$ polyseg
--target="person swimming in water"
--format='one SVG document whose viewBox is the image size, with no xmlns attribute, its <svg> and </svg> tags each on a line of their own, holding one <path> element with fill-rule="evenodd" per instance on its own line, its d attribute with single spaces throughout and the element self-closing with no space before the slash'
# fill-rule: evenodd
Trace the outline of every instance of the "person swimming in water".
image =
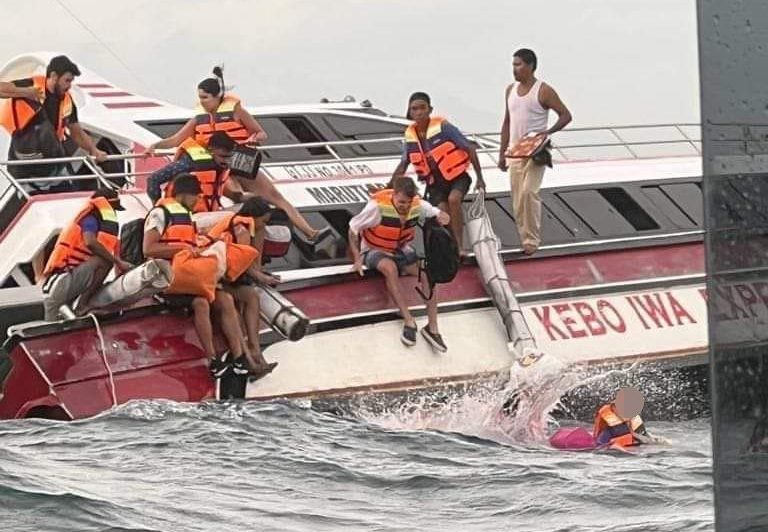
<svg viewBox="0 0 768 532">
<path fill-rule="evenodd" d="M 627 387 L 619 389 L 613 402 L 606 404 L 599 408 L 595 417 L 593 429 L 593 436 L 598 446 L 613 446 L 626 447 L 657 442 L 656 438 L 649 434 L 640 415 L 644 406 L 645 398 L 637 388 Z"/>
</svg>

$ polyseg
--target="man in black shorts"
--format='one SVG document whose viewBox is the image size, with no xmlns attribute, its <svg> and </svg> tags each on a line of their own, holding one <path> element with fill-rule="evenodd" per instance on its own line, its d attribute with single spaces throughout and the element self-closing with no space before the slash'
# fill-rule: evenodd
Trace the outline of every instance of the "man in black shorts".
<svg viewBox="0 0 768 532">
<path fill-rule="evenodd" d="M 433 205 L 448 213 L 451 219 L 451 229 L 457 241 L 459 251 L 463 254 L 463 215 L 461 204 L 471 185 L 471 178 L 467 172 L 470 161 L 477 176 L 476 188 L 484 189 L 485 185 L 474 145 L 468 141 L 458 128 L 443 118 L 431 116 L 432 109 L 430 97 L 426 93 L 416 92 L 410 96 L 407 117 L 415 122 L 405 131 L 405 142 L 402 159 L 393 174 L 391 183 L 397 177 L 402 176 L 411 163 L 419 179 L 426 183 L 426 199 Z"/>
</svg>

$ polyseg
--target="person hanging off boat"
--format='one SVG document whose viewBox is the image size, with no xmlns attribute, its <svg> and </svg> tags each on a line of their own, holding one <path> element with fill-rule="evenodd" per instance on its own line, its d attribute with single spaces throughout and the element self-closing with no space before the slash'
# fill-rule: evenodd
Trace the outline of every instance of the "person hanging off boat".
<svg viewBox="0 0 768 532">
<path fill-rule="evenodd" d="M 251 261 L 245 272 L 233 275 L 222 281 L 222 289 L 232 295 L 237 303 L 243 306 L 243 323 L 247 342 L 245 353 L 250 365 L 251 373 L 255 378 L 259 378 L 273 371 L 277 363 L 267 363 L 262 354 L 259 341 L 260 315 L 260 305 L 258 292 L 253 287 L 258 283 L 273 286 L 279 283 L 279 278 L 262 271 L 261 259 Z M 237 212 L 228 213 L 209 229 L 207 235 L 212 238 L 225 241 L 228 245 L 228 262 L 240 253 L 239 248 L 233 249 L 232 244 L 251 247 L 257 251 L 257 257 L 262 257 L 266 226 L 274 209 L 264 199 L 257 197 L 252 197 L 245 201 Z"/>
<path fill-rule="evenodd" d="M 515 82 L 506 88 L 505 97 L 504 118 L 501 128 L 501 139 L 498 166 L 503 172 L 509 170 L 513 211 L 524 253 L 529 256 L 536 252 L 541 243 L 541 200 L 539 194 L 546 166 L 551 166 L 551 155 L 548 150 L 548 140 L 551 135 L 561 130 L 572 121 L 572 115 L 553 88 L 535 77 L 537 66 L 537 55 L 529 49 L 519 49 L 513 55 L 513 74 Z M 556 123 L 548 129 L 548 116 L 551 109 L 559 116 Z"/>
<path fill-rule="evenodd" d="M 8 82 L 0 82 L 0 98 L 6 99 L 0 108 L 0 123 L 11 136 L 8 160 L 21 160 L 65 157 L 69 154 L 64 142 L 69 138 L 98 162 L 105 161 L 106 153 L 99 149 L 91 137 L 83 130 L 78 121 L 78 109 L 69 91 L 75 77 L 80 75 L 80 69 L 67 56 L 55 56 L 47 66 L 45 76 L 40 75 Z M 9 166 L 9 172 L 16 178 L 23 179 L 35 177 L 60 175 L 63 170 L 63 164 Z M 68 191 L 78 188 L 69 181 L 43 181 L 26 184 L 31 194 Z"/>
<path fill-rule="evenodd" d="M 201 184 L 202 194 L 193 208 L 193 213 L 221 211 L 221 198 L 226 197 L 238 204 L 253 195 L 244 192 L 239 183 L 230 177 L 229 164 L 236 143 L 226 132 L 216 131 L 208 140 L 206 148 L 193 139 L 186 139 L 178 149 L 175 160 L 152 174 L 147 180 L 147 193 L 154 204 L 163 194 L 163 185 L 172 181 L 178 174 L 189 173 L 196 176 Z M 173 188 L 172 183 L 165 188 L 164 197 L 173 197 Z"/>
<path fill-rule="evenodd" d="M 457 242 L 459 252 L 463 254 L 463 220 L 462 201 L 470 188 L 472 180 L 467 170 L 471 162 L 477 178 L 476 189 L 486 189 L 475 147 L 461 132 L 458 128 L 443 118 L 430 116 L 432 112 L 431 99 L 425 92 L 415 92 L 409 98 L 407 118 L 414 121 L 405 131 L 405 142 L 401 160 L 393 173 L 392 180 L 404 175 L 409 165 L 413 165 L 419 180 L 426 183 L 425 198 L 432 204 L 451 216 L 451 229 Z"/>
<path fill-rule="evenodd" d="M 614 401 L 600 407 L 595 417 L 593 431 L 593 436 L 597 445 L 623 448 L 648 443 L 662 443 L 663 439 L 655 437 L 649 434 L 640 415 L 644 405 L 645 400 L 641 392 L 635 388 L 627 387 L 619 390 L 616 394 Z"/>
<path fill-rule="evenodd" d="M 416 344 L 417 325 L 400 290 L 398 277 L 402 275 L 417 276 L 419 272 L 418 255 L 410 243 L 414 239 L 416 225 L 428 218 L 435 218 L 442 226 L 450 223 L 450 215 L 418 198 L 415 182 L 409 177 L 395 178 L 392 187 L 376 192 L 360 213 L 349 221 L 349 243 L 355 269 L 360 275 L 364 275 L 363 265 L 384 275 L 388 292 L 405 320 L 400 339 L 408 347 Z M 437 295 L 434 289 L 426 303 L 429 325 L 421 330 L 422 337 L 436 350 L 444 353 L 448 349 L 439 332 L 437 317 Z M 426 276 L 422 283 L 424 291 L 429 290 Z"/>
<path fill-rule="evenodd" d="M 116 190 L 103 188 L 96 191 L 70 224 L 59 234 L 52 252 L 45 266 L 42 285 L 44 312 L 44 319 L 49 322 L 59 319 L 61 306 L 70 306 L 77 300 L 77 305 L 74 309 L 75 315 L 85 315 L 89 310 L 89 302 L 102 286 L 105 279 L 114 266 L 120 272 L 124 272 L 132 268 L 132 264 L 119 258 L 119 226 L 116 211 L 124 210 Z"/>
<path fill-rule="evenodd" d="M 218 379 L 231 372 L 237 375 L 247 375 L 248 363 L 244 355 L 239 318 L 232 295 L 218 287 L 218 265 L 212 256 L 213 263 L 198 260 L 203 252 L 200 246 L 202 242 L 192 220 L 192 211 L 203 191 L 197 177 L 191 174 L 180 174 L 173 181 L 173 197 L 161 199 L 145 218 L 142 249 L 145 258 L 165 259 L 171 261 L 174 274 L 173 282 L 164 297 L 172 305 L 192 308 L 195 328 L 203 349 L 210 360 L 209 368 L 212 376 Z M 211 318 L 211 306 L 218 319 L 229 350 L 217 355 L 214 345 L 213 330 Z"/>
<path fill-rule="evenodd" d="M 153 155 L 156 150 L 177 147 L 189 139 L 193 139 L 199 144 L 205 147 L 216 132 L 226 132 L 237 144 L 256 144 L 267 140 L 267 134 L 255 119 L 244 107 L 238 97 L 225 91 L 222 68 L 216 67 L 213 72 L 216 77 L 206 79 L 198 84 L 198 93 L 199 103 L 196 116 L 192 118 L 174 135 L 150 145 L 147 150 L 147 155 Z M 256 168 L 250 177 L 239 176 L 235 178 L 246 191 L 261 197 L 285 212 L 292 223 L 314 244 L 333 234 L 331 228 L 316 229 L 311 227 L 299 211 L 284 198 L 264 172 Z"/>
</svg>

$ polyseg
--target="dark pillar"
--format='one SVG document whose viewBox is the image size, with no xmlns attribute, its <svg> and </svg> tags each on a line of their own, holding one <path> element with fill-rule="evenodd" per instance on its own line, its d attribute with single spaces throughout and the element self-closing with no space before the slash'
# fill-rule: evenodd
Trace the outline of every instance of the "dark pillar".
<svg viewBox="0 0 768 532">
<path fill-rule="evenodd" d="M 703 141 L 703 187 L 705 202 L 711 381 L 713 417 L 713 443 L 716 525 L 719 532 L 768 530 L 768 412 L 766 398 L 768 387 L 768 194 L 768 1 L 698 0 L 702 135 Z"/>
</svg>

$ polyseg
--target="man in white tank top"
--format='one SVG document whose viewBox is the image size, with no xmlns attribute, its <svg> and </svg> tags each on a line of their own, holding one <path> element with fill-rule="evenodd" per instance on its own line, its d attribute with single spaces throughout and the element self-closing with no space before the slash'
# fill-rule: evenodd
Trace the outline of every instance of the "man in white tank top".
<svg viewBox="0 0 768 532">
<path fill-rule="evenodd" d="M 513 59 L 513 74 L 516 82 L 506 87 L 505 100 L 505 115 L 501 130 L 501 142 L 498 166 L 503 171 L 509 170 L 511 185 L 512 206 L 524 253 L 531 256 L 540 246 L 541 204 L 539 193 L 546 165 L 539 164 L 531 158 L 519 159 L 506 158 L 507 149 L 516 145 L 520 139 L 528 135 L 542 134 L 548 136 L 564 128 L 572 119 L 571 113 L 562 102 L 554 89 L 536 78 L 534 74 L 537 66 L 537 59 L 533 50 L 521 49 L 515 52 Z M 550 108 L 559 116 L 554 126 L 547 128 Z"/>
</svg>

